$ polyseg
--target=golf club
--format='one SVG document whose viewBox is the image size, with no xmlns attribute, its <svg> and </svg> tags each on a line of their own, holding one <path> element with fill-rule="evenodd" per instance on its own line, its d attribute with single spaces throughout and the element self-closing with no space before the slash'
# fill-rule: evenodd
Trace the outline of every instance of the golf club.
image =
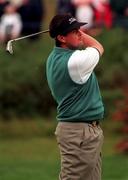
<svg viewBox="0 0 128 180">
<path fill-rule="evenodd" d="M 14 39 L 10 40 L 7 42 L 6 51 L 10 53 L 11 54 L 13 54 L 13 49 L 12 42 L 17 41 L 28 38 L 29 37 L 35 36 L 41 34 L 41 33 L 45 33 L 49 32 L 49 30 L 46 30 L 42 31 L 32 34 L 21 37 Z"/>
</svg>

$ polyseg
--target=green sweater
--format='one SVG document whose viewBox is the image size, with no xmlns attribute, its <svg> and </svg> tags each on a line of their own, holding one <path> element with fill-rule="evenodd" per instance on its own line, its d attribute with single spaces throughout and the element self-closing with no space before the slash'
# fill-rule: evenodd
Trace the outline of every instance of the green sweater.
<svg viewBox="0 0 128 180">
<path fill-rule="evenodd" d="M 74 51 L 72 50 L 56 47 L 55 47 L 49 56 L 47 62 L 46 72 L 47 76 L 48 84 L 50 88 L 52 94 L 58 105 L 57 110 L 57 119 L 60 121 L 79 122 L 97 120 L 102 119 L 104 114 L 104 109 L 101 97 L 97 80 L 94 71 L 89 78 L 86 83 L 82 84 L 78 84 L 74 82 L 71 78 L 69 74 L 68 67 L 68 61 L 70 57 Z"/>
</svg>

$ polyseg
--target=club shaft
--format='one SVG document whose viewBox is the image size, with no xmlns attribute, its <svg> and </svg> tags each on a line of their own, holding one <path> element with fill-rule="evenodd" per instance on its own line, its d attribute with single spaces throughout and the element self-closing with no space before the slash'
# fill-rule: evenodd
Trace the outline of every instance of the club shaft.
<svg viewBox="0 0 128 180">
<path fill-rule="evenodd" d="M 14 41 L 20 40 L 30 37 L 35 36 L 40 34 L 49 32 L 49 30 L 46 30 L 42 31 L 32 34 L 21 37 L 11 40 Z"/>
</svg>

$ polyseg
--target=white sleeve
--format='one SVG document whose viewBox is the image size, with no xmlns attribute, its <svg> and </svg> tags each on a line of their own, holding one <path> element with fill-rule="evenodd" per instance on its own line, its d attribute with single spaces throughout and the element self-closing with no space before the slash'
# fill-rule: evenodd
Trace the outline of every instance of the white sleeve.
<svg viewBox="0 0 128 180">
<path fill-rule="evenodd" d="M 89 47 L 84 50 L 77 50 L 73 53 L 69 59 L 68 64 L 68 69 L 71 79 L 75 82 L 79 84 L 82 84 L 86 82 L 89 78 L 98 62 L 100 57 L 99 51 L 95 48 L 91 47 Z"/>
</svg>

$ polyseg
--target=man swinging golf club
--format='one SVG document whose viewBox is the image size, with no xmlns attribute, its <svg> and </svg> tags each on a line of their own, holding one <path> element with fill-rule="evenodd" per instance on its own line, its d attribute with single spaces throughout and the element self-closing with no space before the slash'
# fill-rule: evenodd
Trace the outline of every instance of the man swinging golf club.
<svg viewBox="0 0 128 180">
<path fill-rule="evenodd" d="M 61 180 L 101 180 L 101 150 L 103 142 L 103 132 L 100 126 L 100 123 L 104 116 L 104 108 L 96 76 L 95 77 L 94 69 L 98 63 L 101 56 L 104 50 L 101 44 L 97 40 L 90 36 L 86 34 L 80 30 L 81 26 L 85 25 L 87 23 L 81 23 L 79 22 L 69 14 L 62 14 L 54 16 L 50 23 L 49 28 L 51 38 L 54 38 L 55 42 L 55 46 L 49 56 L 47 62 L 46 68 L 48 84 L 52 94 L 58 105 L 57 110 L 57 116 L 58 124 L 55 133 L 56 135 L 61 157 L 61 170 L 59 178 Z"/>
</svg>

